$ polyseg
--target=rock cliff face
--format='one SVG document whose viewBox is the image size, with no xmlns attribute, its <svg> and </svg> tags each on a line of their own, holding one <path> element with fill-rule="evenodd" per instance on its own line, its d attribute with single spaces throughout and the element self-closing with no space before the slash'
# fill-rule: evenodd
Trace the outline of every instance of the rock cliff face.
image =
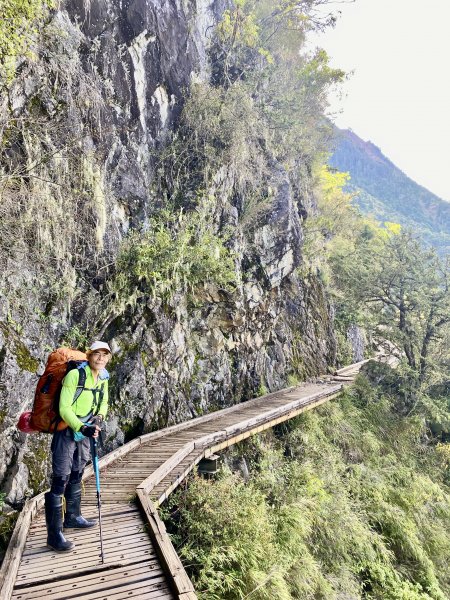
<svg viewBox="0 0 450 600">
<path fill-rule="evenodd" d="M 2 230 L 0 287 L 0 481 L 9 503 L 17 506 L 26 495 L 39 490 L 47 483 L 49 436 L 24 436 L 14 428 L 19 414 L 31 407 L 34 389 L 49 350 L 65 342 L 75 345 L 102 335 L 113 347 L 111 411 L 107 432 L 109 449 L 134 435 L 286 386 L 293 381 L 325 371 L 336 359 L 330 308 L 319 280 L 313 278 L 301 279 L 296 270 L 301 263 L 302 221 L 314 201 L 306 181 L 294 183 L 281 165 L 274 163 L 269 179 L 272 197 L 270 212 L 245 236 L 234 232 L 231 239 L 239 282 L 233 294 L 206 282 L 197 303 L 180 293 L 169 307 L 150 295 L 131 306 L 119 317 L 102 313 L 120 242 L 132 228 L 147 224 L 161 202 L 156 181 L 160 154 L 174 128 L 191 81 L 209 81 L 208 47 L 211 33 L 225 6 L 221 1 L 170 0 L 158 1 L 73 0 L 65 4 L 48 22 L 37 59 L 21 64 L 19 74 L 0 108 L 3 129 L 12 137 L 3 166 L 6 176 L 19 175 L 10 189 Z M 238 221 L 238 208 L 228 185 L 236 173 L 219 170 L 215 179 L 215 218 L 217 231 Z M 35 176 L 27 176 L 27 166 L 33 165 Z"/>
</svg>

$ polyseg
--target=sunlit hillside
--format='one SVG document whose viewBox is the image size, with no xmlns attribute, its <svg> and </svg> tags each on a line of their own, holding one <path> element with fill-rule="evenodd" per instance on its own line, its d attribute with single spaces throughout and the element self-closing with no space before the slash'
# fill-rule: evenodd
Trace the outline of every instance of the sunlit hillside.
<svg viewBox="0 0 450 600">
<path fill-rule="evenodd" d="M 408 177 L 385 156 L 378 147 L 369 141 L 364 141 L 351 130 L 338 130 L 334 152 L 330 159 L 330 165 L 340 171 L 349 172 L 352 178 L 347 187 L 349 191 L 356 193 L 355 201 L 363 213 L 371 215 L 380 221 L 393 221 L 410 228 L 421 236 L 425 242 L 433 245 L 441 253 L 447 253 L 450 249 L 450 203 L 446 202 Z"/>
</svg>

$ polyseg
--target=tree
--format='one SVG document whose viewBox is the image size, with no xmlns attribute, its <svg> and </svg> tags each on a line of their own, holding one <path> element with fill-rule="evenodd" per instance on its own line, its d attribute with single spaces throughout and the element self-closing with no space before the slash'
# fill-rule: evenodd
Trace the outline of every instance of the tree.
<svg viewBox="0 0 450 600">
<path fill-rule="evenodd" d="M 366 309 L 376 330 L 402 348 L 408 365 L 417 376 L 419 384 L 424 383 L 433 358 L 432 353 L 435 343 L 439 340 L 450 320 L 450 306 L 449 285 L 450 267 L 448 259 L 444 261 L 439 258 L 433 249 L 423 248 L 411 232 L 404 231 L 396 224 L 386 223 L 384 229 L 366 225 L 361 231 L 352 250 L 337 253 L 332 259 L 335 284 L 340 291 L 345 292 L 353 304 L 362 304 Z"/>
</svg>

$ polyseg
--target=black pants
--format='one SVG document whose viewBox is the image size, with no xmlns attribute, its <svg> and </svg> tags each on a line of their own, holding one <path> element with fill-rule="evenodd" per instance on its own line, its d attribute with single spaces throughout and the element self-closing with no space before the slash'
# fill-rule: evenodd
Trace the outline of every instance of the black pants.
<svg viewBox="0 0 450 600">
<path fill-rule="evenodd" d="M 73 431 L 69 428 L 62 431 L 58 431 L 54 434 L 51 446 L 52 456 L 52 467 L 53 477 L 69 478 L 71 472 L 77 472 L 82 473 L 90 457 L 90 439 L 86 438 L 79 442 L 75 442 L 73 438 Z"/>
</svg>

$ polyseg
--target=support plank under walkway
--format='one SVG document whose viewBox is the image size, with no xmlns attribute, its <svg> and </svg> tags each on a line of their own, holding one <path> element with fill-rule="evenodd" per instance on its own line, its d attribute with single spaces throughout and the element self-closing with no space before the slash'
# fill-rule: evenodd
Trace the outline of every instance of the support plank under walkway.
<svg viewBox="0 0 450 600">
<path fill-rule="evenodd" d="M 0 600 L 76 599 L 103 600 L 145 599 L 166 600 L 193 600 L 197 597 L 156 509 L 203 458 L 323 403 L 336 396 L 345 384 L 355 376 L 364 361 L 340 370 L 335 377 L 323 378 L 320 383 L 307 383 L 289 388 L 137 438 L 101 459 L 102 516 L 105 564 L 101 563 L 99 529 L 69 530 L 68 538 L 76 543 L 75 551 L 65 554 L 57 553 L 46 547 L 46 531 L 43 510 L 43 494 L 28 500 L 18 520 L 0 571 Z M 89 518 L 97 515 L 95 482 L 91 466 L 85 470 L 84 481 L 86 491 L 83 501 L 83 513 Z"/>
</svg>

